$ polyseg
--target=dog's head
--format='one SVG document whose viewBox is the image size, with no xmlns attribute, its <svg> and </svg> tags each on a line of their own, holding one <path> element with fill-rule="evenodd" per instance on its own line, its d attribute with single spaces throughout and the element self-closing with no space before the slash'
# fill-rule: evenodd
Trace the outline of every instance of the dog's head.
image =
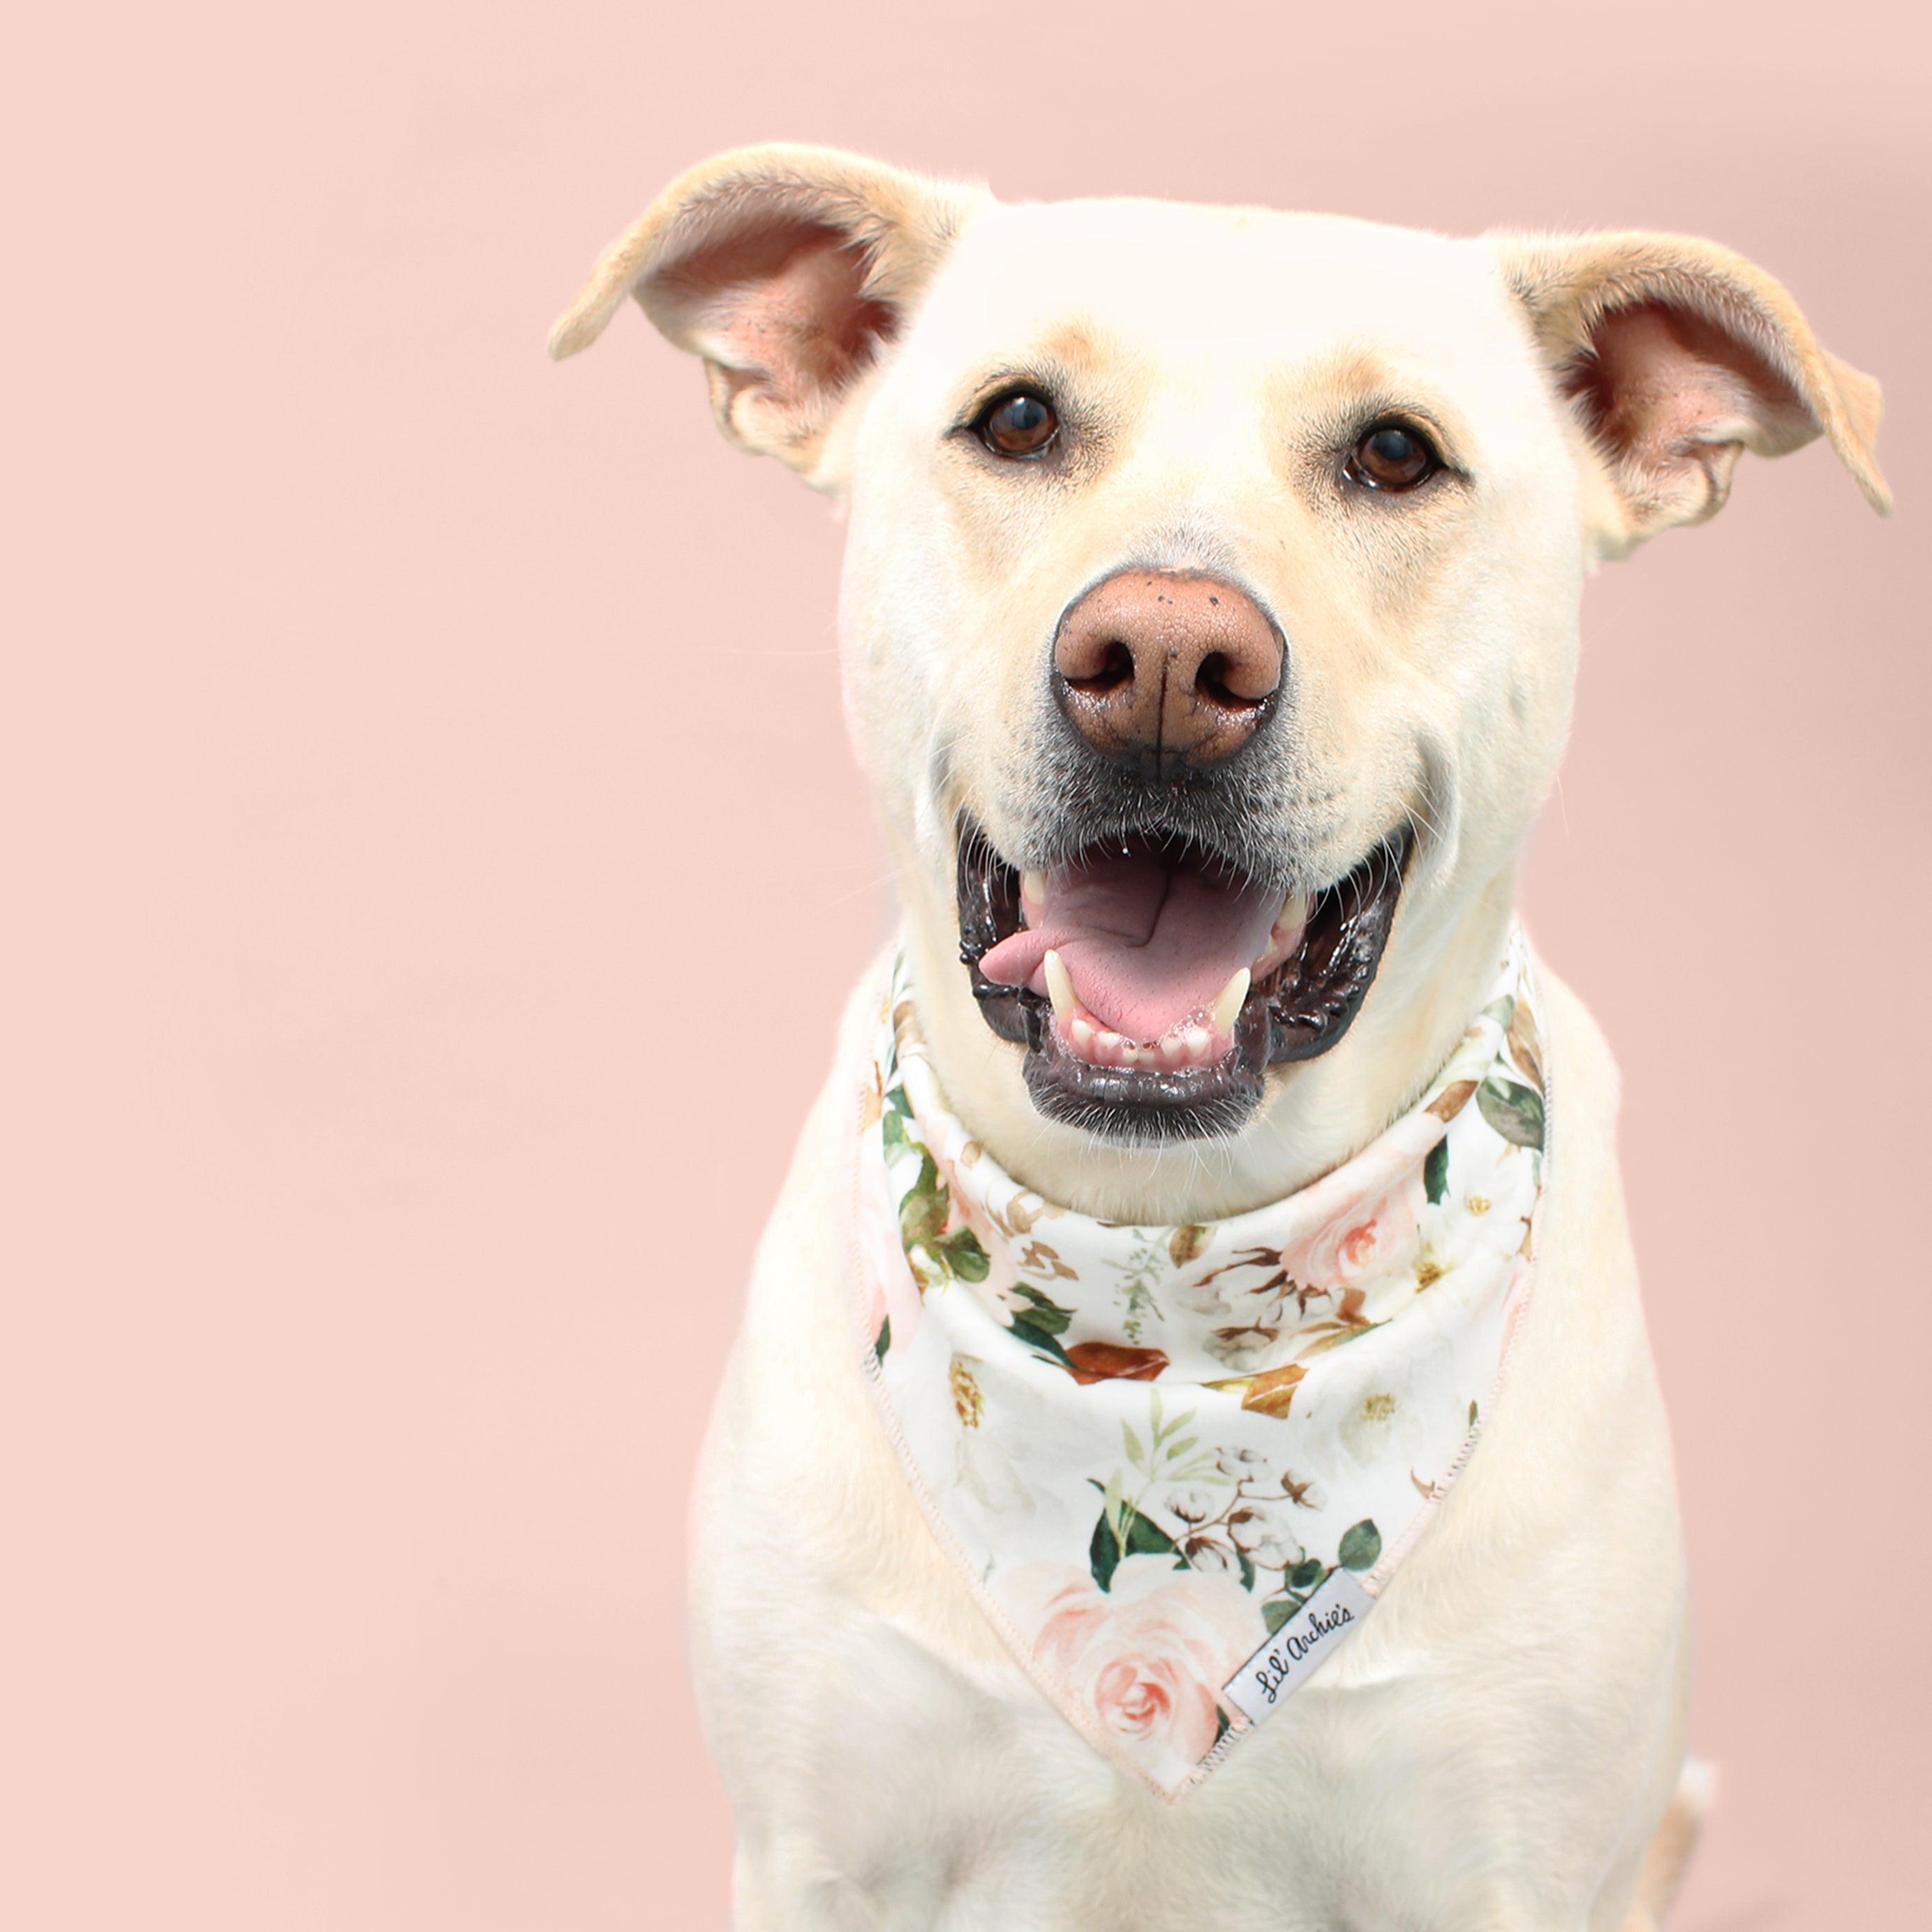
<svg viewBox="0 0 1932 1932">
<path fill-rule="evenodd" d="M 1224 1212 L 1280 1192 L 1368 1138 L 1440 1064 L 1498 955 L 1516 854 L 1553 769 L 1567 727 L 1582 577 L 1594 561 L 1720 507 L 1740 451 L 1781 454 L 1822 433 L 1879 507 L 1876 385 L 1822 352 L 1784 291 L 1745 261 L 1708 243 L 1647 233 L 1454 240 L 1344 219 L 1127 201 L 1015 206 L 824 149 L 766 147 L 722 157 L 682 178 L 610 250 L 551 341 L 560 356 L 591 343 L 628 294 L 672 341 L 704 358 L 718 424 L 741 447 L 779 456 L 850 509 L 842 624 L 850 716 L 886 811 L 933 1050 L 960 1112 L 1036 1186 L 1102 1212 Z"/>
</svg>

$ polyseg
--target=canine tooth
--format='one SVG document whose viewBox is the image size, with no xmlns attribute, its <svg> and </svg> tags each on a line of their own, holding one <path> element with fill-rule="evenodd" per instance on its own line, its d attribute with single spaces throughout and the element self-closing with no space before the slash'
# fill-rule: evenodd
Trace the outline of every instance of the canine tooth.
<svg viewBox="0 0 1932 1932">
<path fill-rule="evenodd" d="M 1214 1030 L 1220 1034 L 1231 1034 L 1249 990 L 1252 977 L 1249 969 L 1244 967 L 1236 970 L 1214 1003 L 1210 1016 Z"/>
<path fill-rule="evenodd" d="M 1023 872 L 1021 877 L 1020 888 L 1023 897 L 1043 903 L 1046 885 L 1046 874 L 1042 871 L 1034 870 Z"/>
<path fill-rule="evenodd" d="M 1048 995 L 1055 1017 L 1064 1023 L 1069 1020 L 1078 1002 L 1069 974 L 1058 950 L 1049 949 L 1045 954 L 1043 968 Z"/>
<path fill-rule="evenodd" d="M 1274 924 L 1276 931 L 1283 934 L 1292 934 L 1306 923 L 1309 910 L 1309 898 L 1305 892 L 1296 891 L 1288 896 Z"/>
</svg>

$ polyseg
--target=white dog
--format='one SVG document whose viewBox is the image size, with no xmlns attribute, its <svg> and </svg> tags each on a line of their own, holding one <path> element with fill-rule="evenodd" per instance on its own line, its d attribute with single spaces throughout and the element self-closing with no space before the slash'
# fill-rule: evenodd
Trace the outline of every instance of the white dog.
<svg viewBox="0 0 1932 1932">
<path fill-rule="evenodd" d="M 841 624 L 849 716 L 883 807 L 906 914 L 902 943 L 863 984 L 762 1248 L 699 1487 L 694 1646 L 704 1716 L 740 1825 L 736 1912 L 742 1928 L 1616 1932 L 1660 1917 L 1695 1837 L 1702 1786 L 1685 1761 L 1687 1602 L 1666 1427 L 1648 1357 L 1613 1151 L 1616 1072 L 1588 1016 L 1531 958 L 1512 919 L 1514 865 L 1565 737 L 1585 572 L 1721 505 L 1739 452 L 1782 454 L 1822 433 L 1876 507 L 1876 385 L 1823 352 L 1779 286 L 1715 245 L 1646 233 L 1456 240 L 1330 218 L 1120 200 L 1015 206 L 834 152 L 772 146 L 727 154 L 680 179 L 607 254 L 551 342 L 560 357 L 594 341 L 627 295 L 705 368 L 719 427 L 850 506 Z"/>
</svg>

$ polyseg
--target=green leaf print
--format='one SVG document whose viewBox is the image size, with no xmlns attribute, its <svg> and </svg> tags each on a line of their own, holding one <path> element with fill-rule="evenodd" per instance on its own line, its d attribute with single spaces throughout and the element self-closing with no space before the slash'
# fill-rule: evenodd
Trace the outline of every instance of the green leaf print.
<svg viewBox="0 0 1932 1932">
<path fill-rule="evenodd" d="M 1342 1536 L 1338 1552 L 1340 1565 L 1352 1570 L 1360 1571 L 1372 1568 L 1382 1553 L 1382 1543 L 1380 1534 L 1372 1520 L 1365 1520 L 1352 1526 Z"/>
<path fill-rule="evenodd" d="M 1432 1148 L 1425 1161 L 1424 1174 L 1426 1197 L 1430 1204 L 1439 1204 L 1447 1196 L 1448 1184 L 1448 1144 L 1446 1133 Z"/>
<path fill-rule="evenodd" d="M 990 1271 L 989 1259 L 976 1234 L 969 1228 L 963 1228 L 936 1244 L 935 1251 L 944 1258 L 952 1273 L 959 1280 L 973 1282 L 985 1282 Z"/>
<path fill-rule="evenodd" d="M 1019 1318 L 1050 1334 L 1057 1335 L 1064 1333 L 1072 1322 L 1071 1312 L 1052 1301 L 1043 1292 L 1024 1282 L 1016 1282 L 1011 1292 L 1030 1304 L 1030 1312 L 1022 1314 Z"/>
<path fill-rule="evenodd" d="M 920 1172 L 901 1202 L 899 1213 L 902 1240 L 909 1254 L 916 1247 L 931 1247 L 944 1234 L 950 1204 L 946 1190 L 939 1185 L 937 1168 L 929 1153 L 921 1149 Z"/>
<path fill-rule="evenodd" d="M 1270 1636 L 1275 1634 L 1304 1604 L 1306 1599 L 1303 1595 L 1291 1592 L 1264 1602 L 1261 1606 L 1267 1632 Z"/>
<path fill-rule="evenodd" d="M 1072 1319 L 1070 1312 L 1056 1304 L 1042 1292 L 1023 1282 L 1015 1282 L 1010 1292 L 1028 1304 L 1016 1311 L 1012 1324 L 1012 1333 L 1031 1348 L 1064 1367 L 1071 1366 L 1058 1336 L 1066 1331 Z"/>
<path fill-rule="evenodd" d="M 1130 1555 L 1175 1553 L 1177 1546 L 1166 1532 L 1129 1503 L 1121 1507 L 1120 1532 L 1117 1533 L 1104 1508 L 1097 1520 L 1090 1545 L 1090 1567 L 1097 1586 L 1103 1592 L 1109 1590 L 1112 1577 L 1120 1561 Z M 1186 1568 L 1184 1559 L 1177 1567 Z"/>
<path fill-rule="evenodd" d="M 883 1320 L 874 1345 L 874 1354 L 882 1364 L 890 1347 L 890 1323 L 889 1316 Z"/>
<path fill-rule="evenodd" d="M 1035 1318 L 1024 1313 L 1016 1316 L 1011 1326 L 1011 1333 L 1028 1346 L 1064 1368 L 1071 1369 L 1063 1348 L 1054 1334 L 1035 1324 Z"/>
<path fill-rule="evenodd" d="M 1328 1570 L 1318 1558 L 1308 1558 L 1286 1571 L 1285 1581 L 1297 1592 L 1310 1591 L 1324 1580 Z"/>
<path fill-rule="evenodd" d="M 1516 1144 L 1540 1150 L 1544 1144 L 1544 1118 L 1542 1098 L 1532 1088 L 1493 1076 L 1484 1082 L 1477 1091 L 1478 1105 L 1485 1120 L 1501 1136 Z"/>
<path fill-rule="evenodd" d="M 918 1171 L 900 1201 L 898 1211 L 901 1240 L 909 1264 L 922 1290 L 938 1284 L 941 1276 L 974 1283 L 985 1282 L 990 1274 L 990 1261 L 976 1233 L 967 1227 L 946 1232 L 953 1213 L 950 1195 L 930 1151 L 908 1130 L 904 1108 L 902 1089 L 893 1089 L 886 1096 L 890 1109 L 882 1117 L 882 1138 L 888 1150 L 895 1147 L 918 1155 Z"/>
</svg>

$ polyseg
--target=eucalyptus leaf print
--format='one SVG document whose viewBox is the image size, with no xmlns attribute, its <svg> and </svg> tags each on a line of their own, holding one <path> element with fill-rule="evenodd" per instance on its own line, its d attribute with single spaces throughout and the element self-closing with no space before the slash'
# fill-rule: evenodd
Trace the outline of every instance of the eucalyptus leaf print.
<svg viewBox="0 0 1932 1932">
<path fill-rule="evenodd" d="M 1448 1489 L 1494 1402 L 1509 1340 L 1528 1310 L 1532 1236 L 1544 1174 L 1545 1053 L 1535 1027 L 1526 948 L 1516 934 L 1495 989 L 1417 1106 L 1351 1160 L 1282 1201 L 1222 1222 L 1150 1227 L 1099 1222 L 1042 1198 L 1004 1172 L 949 1110 L 925 1049 L 904 963 L 896 964 L 859 1096 L 856 1237 L 860 1334 L 885 1431 L 941 1546 L 1035 1684 L 1109 1761 L 1172 1802 L 1211 1773 L 1273 1705 L 1233 1694 L 1284 1645 L 1354 1625 L 1329 1613 L 1350 1592 L 1359 1618 Z"/>
<path fill-rule="evenodd" d="M 1492 1078 L 1484 1082 L 1477 1090 L 1477 1102 L 1486 1121 L 1504 1138 L 1520 1146 L 1541 1150 L 1544 1140 L 1544 1120 L 1542 1097 L 1535 1089 L 1505 1078 Z"/>
<path fill-rule="evenodd" d="M 1382 1547 L 1381 1535 L 1373 1520 L 1364 1520 L 1351 1526 L 1341 1538 L 1338 1550 L 1338 1560 L 1342 1567 L 1354 1570 L 1370 1570 L 1379 1560 Z"/>
</svg>

